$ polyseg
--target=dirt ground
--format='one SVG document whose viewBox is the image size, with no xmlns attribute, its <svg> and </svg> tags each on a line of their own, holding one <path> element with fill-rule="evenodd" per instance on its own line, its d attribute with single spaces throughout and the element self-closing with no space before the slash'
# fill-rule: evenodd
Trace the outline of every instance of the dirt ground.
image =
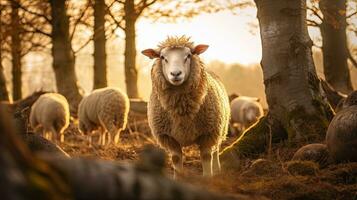
<svg viewBox="0 0 357 200">
<path fill-rule="evenodd" d="M 357 163 L 350 163 L 331 165 L 321 170 L 316 163 L 308 162 L 288 162 L 298 147 L 288 147 L 284 144 L 277 144 L 270 155 L 263 154 L 260 158 L 266 158 L 261 160 L 246 159 L 242 160 L 242 168 L 238 171 L 225 171 L 211 178 L 204 178 L 200 175 L 202 171 L 199 154 L 197 147 L 189 147 L 184 149 L 185 160 L 184 161 L 185 174 L 179 180 L 215 191 L 223 193 L 258 194 L 273 199 L 308 199 L 315 200 L 330 199 L 357 200 Z M 61 144 L 62 148 L 73 157 L 79 157 L 98 158 L 106 160 L 137 162 L 139 154 L 145 145 L 156 145 L 154 138 L 151 137 L 149 128 L 145 117 L 131 114 L 129 121 L 128 129 L 123 132 L 120 137 L 121 141 L 118 147 L 111 146 L 106 149 L 95 144 L 95 139 L 93 145 L 89 146 L 87 140 L 78 132 L 76 122 L 73 122 L 66 132 L 66 139 L 65 143 Z M 166 172 L 168 176 L 172 176 L 173 172 L 169 158 L 166 165 Z M 223 145 L 223 148 L 233 142 L 236 138 L 232 137 L 227 139 Z"/>
</svg>

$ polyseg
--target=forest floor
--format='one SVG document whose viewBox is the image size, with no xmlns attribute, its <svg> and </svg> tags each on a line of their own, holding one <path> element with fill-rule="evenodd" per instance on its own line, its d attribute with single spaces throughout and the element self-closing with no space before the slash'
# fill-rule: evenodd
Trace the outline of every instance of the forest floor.
<svg viewBox="0 0 357 200">
<path fill-rule="evenodd" d="M 273 199 L 302 199 L 321 200 L 330 199 L 357 200 L 357 163 L 351 163 L 331 165 L 321 170 L 317 164 L 310 162 L 295 162 L 289 161 L 297 149 L 296 147 L 288 147 L 283 144 L 277 144 L 270 155 L 262 154 L 260 158 L 264 158 L 266 160 L 258 160 L 248 159 L 242 160 L 242 166 L 240 170 L 236 171 L 225 172 L 210 178 L 205 178 L 201 176 L 202 169 L 199 154 L 197 147 L 189 147 L 184 149 L 184 164 L 185 174 L 179 179 L 181 181 L 222 193 L 257 194 Z M 156 145 L 154 138 L 150 135 L 150 131 L 147 122 L 145 118 L 135 116 L 131 117 L 128 130 L 121 133 L 120 140 L 120 145 L 117 147 L 112 146 L 105 148 L 95 145 L 89 146 L 83 136 L 78 132 L 76 123 L 72 123 L 70 127 L 66 132 L 66 142 L 60 145 L 65 151 L 73 157 L 81 157 L 120 161 L 137 162 L 139 153 L 143 150 L 145 145 Z M 166 172 L 168 176 L 172 176 L 173 172 L 169 158 L 166 165 Z M 231 137 L 223 144 L 223 148 L 233 142 L 236 138 Z"/>
</svg>

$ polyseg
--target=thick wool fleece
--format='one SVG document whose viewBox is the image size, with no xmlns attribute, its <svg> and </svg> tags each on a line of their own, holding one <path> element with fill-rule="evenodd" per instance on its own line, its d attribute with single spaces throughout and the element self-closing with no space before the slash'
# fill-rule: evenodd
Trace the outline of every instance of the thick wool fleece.
<svg viewBox="0 0 357 200">
<path fill-rule="evenodd" d="M 51 132 L 54 134 L 60 133 L 61 135 L 65 129 L 69 126 L 70 115 L 68 102 L 65 97 L 59 94 L 55 93 L 48 93 L 41 95 L 38 99 L 33 105 L 31 109 L 30 118 L 30 123 L 33 129 L 35 129 L 40 126 L 47 132 Z"/>
<path fill-rule="evenodd" d="M 108 88 L 104 88 L 95 90 L 89 95 L 82 99 L 79 105 L 78 113 L 79 121 L 79 128 L 83 133 L 88 134 L 92 131 L 100 127 L 101 127 L 108 131 L 112 134 L 116 134 L 119 130 L 123 130 L 126 126 L 129 109 L 129 100 L 126 94 L 115 88 L 106 87 Z"/>
<path fill-rule="evenodd" d="M 197 144 L 201 147 L 211 147 L 218 150 L 221 142 L 224 139 L 227 132 L 230 115 L 230 109 L 228 97 L 223 85 L 214 74 L 208 73 L 197 55 L 193 55 L 191 63 L 191 71 L 188 79 L 181 86 L 174 86 L 168 83 L 164 77 L 161 64 L 161 60 L 157 59 L 154 64 L 151 72 L 152 80 L 152 92 L 148 106 L 148 115 L 149 123 L 152 133 L 156 137 L 166 135 L 171 139 L 165 140 L 157 140 L 163 147 L 176 148 L 193 144 Z M 175 45 L 177 46 L 185 46 L 184 45 Z M 164 143 L 172 143 L 170 144 L 162 144 Z"/>
</svg>

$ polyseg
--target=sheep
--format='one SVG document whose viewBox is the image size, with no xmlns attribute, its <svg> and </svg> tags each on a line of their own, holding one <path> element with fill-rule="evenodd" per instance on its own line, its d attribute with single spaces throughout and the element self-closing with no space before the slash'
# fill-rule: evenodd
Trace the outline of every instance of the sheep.
<svg viewBox="0 0 357 200">
<path fill-rule="evenodd" d="M 129 111 L 129 100 L 126 94 L 122 92 L 116 88 L 107 87 L 105 88 L 97 89 L 87 96 L 83 98 L 79 105 L 78 113 L 79 125 L 79 130 L 85 135 L 89 136 L 91 139 L 91 132 L 97 129 L 101 128 L 102 130 L 99 137 L 98 144 L 104 146 L 108 146 L 111 142 L 114 135 L 114 143 L 118 145 L 120 132 L 125 129 L 127 122 L 128 115 Z M 107 135 L 108 140 L 107 145 L 105 139 Z"/>
<path fill-rule="evenodd" d="M 180 37 L 169 37 L 163 42 L 159 44 L 157 49 L 147 49 L 141 52 L 152 59 L 155 59 L 151 72 L 152 86 L 152 91 L 148 105 L 148 121 L 152 134 L 160 145 L 169 151 L 174 169 L 174 177 L 183 170 L 182 147 L 197 144 L 199 147 L 204 177 L 220 171 L 219 150 L 221 143 L 225 138 L 228 131 L 230 112 L 228 96 L 223 85 L 219 80 L 217 76 L 212 73 L 207 71 L 202 61 L 200 60 L 199 55 L 208 49 L 208 45 L 201 44 L 196 46 L 191 42 L 189 37 L 182 36 Z"/>
<path fill-rule="evenodd" d="M 64 131 L 69 125 L 70 115 L 69 108 L 69 104 L 67 100 L 63 95 L 56 93 L 47 93 L 40 96 L 31 108 L 30 117 L 30 124 L 33 129 L 38 133 L 40 129 L 46 139 L 49 133 L 49 139 L 52 140 L 54 134 L 57 141 L 64 142 Z"/>
<path fill-rule="evenodd" d="M 263 109 L 260 103 L 259 102 L 259 98 L 250 97 L 244 96 L 240 96 L 236 98 L 230 103 L 231 111 L 231 132 L 234 133 L 236 132 L 236 127 L 239 127 L 240 131 L 243 131 L 248 127 L 255 123 L 264 114 Z"/>
</svg>

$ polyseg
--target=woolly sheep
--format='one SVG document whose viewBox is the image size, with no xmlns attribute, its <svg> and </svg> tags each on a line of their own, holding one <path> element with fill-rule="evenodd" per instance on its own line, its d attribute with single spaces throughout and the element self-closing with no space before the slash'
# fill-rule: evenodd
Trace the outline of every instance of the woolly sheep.
<svg viewBox="0 0 357 200">
<path fill-rule="evenodd" d="M 180 37 L 169 37 L 163 42 L 159 44 L 158 49 L 147 49 L 141 52 L 150 58 L 155 60 L 151 73 L 152 83 L 152 91 L 148 106 L 148 119 L 150 128 L 152 133 L 160 145 L 171 153 L 171 158 L 173 163 L 175 174 L 182 171 L 183 166 L 182 153 L 182 147 L 195 144 L 199 146 L 204 176 L 209 176 L 220 170 L 219 155 L 220 144 L 225 138 L 228 128 L 230 113 L 228 96 L 223 85 L 214 74 L 208 72 L 199 58 L 199 54 L 203 53 L 208 47 L 208 45 L 199 45 L 195 46 L 187 36 Z"/>
<path fill-rule="evenodd" d="M 232 101 L 230 105 L 231 109 L 231 131 L 235 133 L 235 127 L 239 127 L 240 131 L 243 131 L 248 127 L 255 123 L 264 113 L 263 114 L 263 109 L 260 103 L 258 98 L 244 96 L 240 96 L 232 100 Z"/>
<path fill-rule="evenodd" d="M 69 110 L 69 106 L 68 102 L 65 97 L 60 94 L 56 93 L 48 93 L 41 95 L 31 108 L 30 117 L 30 123 L 32 128 L 37 132 L 42 129 L 43 136 L 46 138 L 49 133 L 49 139 L 52 139 L 54 134 L 55 138 L 63 143 L 64 139 L 64 131 L 69 125 L 70 115 Z"/>
<path fill-rule="evenodd" d="M 112 140 L 113 135 L 114 137 L 114 143 L 117 144 L 119 140 L 120 133 L 126 126 L 129 109 L 129 100 L 126 94 L 125 94 L 116 88 L 105 87 L 107 88 L 97 89 L 87 96 L 83 98 L 79 105 L 78 113 L 79 125 L 79 130 L 86 135 L 90 137 L 90 133 L 98 128 L 102 129 L 98 142 L 99 145 L 109 145 Z M 108 139 L 108 142 L 105 141 L 106 135 Z"/>
</svg>

